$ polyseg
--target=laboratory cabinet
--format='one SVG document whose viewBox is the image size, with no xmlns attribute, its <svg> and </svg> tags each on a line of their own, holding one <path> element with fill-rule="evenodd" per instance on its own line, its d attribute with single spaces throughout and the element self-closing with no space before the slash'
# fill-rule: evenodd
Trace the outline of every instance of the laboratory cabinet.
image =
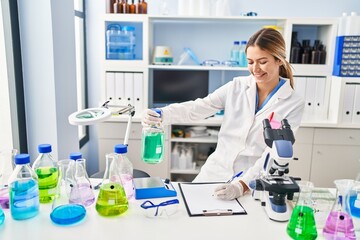
<svg viewBox="0 0 360 240">
<path fill-rule="evenodd" d="M 230 66 L 226 61 L 230 59 L 230 51 L 234 41 L 247 40 L 256 31 L 265 26 L 274 27 L 283 34 L 286 44 L 287 60 L 291 57 L 292 44 L 296 39 L 298 42 L 309 41 L 312 45 L 316 39 L 325 46 L 326 54 L 321 64 L 297 63 L 292 64 L 295 81 L 295 91 L 302 95 L 306 103 L 304 116 L 294 144 L 294 156 L 300 159 L 291 163 L 291 175 L 314 181 L 315 185 L 332 186 L 333 177 L 353 177 L 355 168 L 350 166 L 359 158 L 356 143 L 343 141 L 338 143 L 317 142 L 322 132 L 345 131 L 351 130 L 359 131 L 360 123 L 343 121 L 342 113 L 345 108 L 347 83 L 360 83 L 355 79 L 337 79 L 332 76 L 333 62 L 338 18 L 285 18 L 263 17 L 203 17 L 181 16 L 160 16 L 117 14 L 104 14 L 103 23 L 104 37 L 102 42 L 104 54 L 101 83 L 101 101 L 109 101 L 114 104 L 121 105 L 131 104 L 136 107 L 129 142 L 129 156 L 135 167 L 148 172 L 150 175 L 179 180 L 191 181 L 198 173 L 208 154 L 216 147 L 217 139 L 215 135 L 189 138 L 173 136 L 172 134 L 178 127 L 204 127 L 208 129 L 219 128 L 221 124 L 221 117 L 216 117 L 197 122 L 191 122 L 166 126 L 165 159 L 162 163 L 154 165 L 145 164 L 140 160 L 141 146 L 141 113 L 147 108 L 164 106 L 173 102 L 180 102 L 189 98 L 202 97 L 228 82 L 235 76 L 245 76 L 249 74 L 247 67 Z M 127 116 L 116 116 L 98 126 L 99 144 L 99 161 L 100 171 L 105 168 L 105 153 L 112 152 L 114 144 L 123 143 L 127 120 Z M 113 24 L 121 26 L 130 26 L 134 31 L 135 49 L 133 59 L 109 59 L 107 55 L 108 46 L 107 31 Z M 165 46 L 170 48 L 174 64 L 168 65 L 152 64 L 155 46 Z M 192 164 L 179 166 L 179 162 L 173 161 L 181 156 L 172 150 L 176 148 L 192 153 Z M 197 76 L 191 81 L 179 81 L 183 85 L 176 85 L 179 76 Z M 168 94 L 173 85 L 177 86 L 177 94 Z M 185 48 L 190 49 L 195 57 L 190 56 Z M 330 173 L 325 175 L 323 169 L 327 169 Z M 181 66 L 176 64 L 183 59 Z M 210 62 L 205 60 L 215 60 L 218 62 Z M 347 160 L 340 156 L 348 156 Z M 196 62 L 204 63 L 199 66 Z"/>
</svg>

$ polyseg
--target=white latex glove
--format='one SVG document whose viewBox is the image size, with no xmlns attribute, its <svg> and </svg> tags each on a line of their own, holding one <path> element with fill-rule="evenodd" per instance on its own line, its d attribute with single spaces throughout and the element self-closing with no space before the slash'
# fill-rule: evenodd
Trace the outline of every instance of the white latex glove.
<svg viewBox="0 0 360 240">
<path fill-rule="evenodd" d="M 239 181 L 234 181 L 234 182 L 223 184 L 215 188 L 214 195 L 218 198 L 224 200 L 232 200 L 241 196 L 244 194 L 244 189 L 242 185 Z"/>
<path fill-rule="evenodd" d="M 143 111 L 142 118 L 142 125 L 145 126 L 153 125 L 157 125 L 161 123 L 162 119 L 158 113 L 150 109 L 147 109 Z"/>
</svg>

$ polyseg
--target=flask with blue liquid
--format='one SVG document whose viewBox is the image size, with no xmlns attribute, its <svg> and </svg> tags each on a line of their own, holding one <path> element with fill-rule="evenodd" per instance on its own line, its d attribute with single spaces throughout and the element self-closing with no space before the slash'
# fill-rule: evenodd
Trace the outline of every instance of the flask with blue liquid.
<svg viewBox="0 0 360 240">
<path fill-rule="evenodd" d="M 19 154 L 15 156 L 15 162 L 16 166 L 14 170 L 9 179 L 9 186 L 10 208 L 11 215 L 13 219 L 18 220 L 22 220 L 34 217 L 39 213 L 39 204 L 40 206 L 39 197 L 38 178 L 35 172 L 30 166 L 30 158 L 29 154 Z"/>
</svg>

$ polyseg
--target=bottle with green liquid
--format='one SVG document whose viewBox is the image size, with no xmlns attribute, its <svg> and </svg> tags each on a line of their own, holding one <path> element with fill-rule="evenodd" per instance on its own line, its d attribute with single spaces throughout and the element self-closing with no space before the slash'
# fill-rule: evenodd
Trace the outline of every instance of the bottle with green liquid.
<svg viewBox="0 0 360 240">
<path fill-rule="evenodd" d="M 146 163 L 152 164 L 156 164 L 161 162 L 163 161 L 164 151 L 164 130 L 162 125 L 160 124 L 156 124 L 158 125 L 145 126 L 142 131 L 142 160 Z M 161 116 L 161 110 L 159 109 L 152 109 L 156 112 Z"/>
<path fill-rule="evenodd" d="M 314 210 L 313 210 L 311 201 L 312 201 L 311 197 L 313 186 L 312 182 L 302 181 L 297 184 L 300 186 L 300 193 L 295 208 L 294 208 L 290 219 L 287 228 L 287 232 L 289 236 L 293 239 L 300 240 L 304 239 L 311 240 L 317 238 L 317 232 L 314 214 Z"/>
<path fill-rule="evenodd" d="M 120 215 L 124 213 L 128 210 L 128 200 L 122 181 L 122 171 L 121 173 L 122 165 L 122 160 L 117 153 L 111 153 L 106 155 L 106 168 L 96 203 L 96 209 L 99 214 L 103 216 L 115 216 Z"/>
<path fill-rule="evenodd" d="M 39 193 L 40 203 L 49 203 L 53 201 L 56 195 L 56 189 L 58 181 L 59 174 L 58 173 L 57 161 L 53 158 L 51 154 L 52 148 L 50 144 L 40 144 L 38 147 L 39 155 L 33 164 L 32 168 L 36 173 L 38 177 Z"/>
</svg>

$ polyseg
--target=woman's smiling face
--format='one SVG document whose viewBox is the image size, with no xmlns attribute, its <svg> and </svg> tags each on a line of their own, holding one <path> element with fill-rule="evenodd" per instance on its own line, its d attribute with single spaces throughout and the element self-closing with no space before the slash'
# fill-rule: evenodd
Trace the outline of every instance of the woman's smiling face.
<svg viewBox="0 0 360 240">
<path fill-rule="evenodd" d="M 248 69 L 250 73 L 255 77 L 256 83 L 261 84 L 265 84 L 274 81 L 279 81 L 279 69 L 281 62 L 273 57 L 272 55 L 267 52 L 262 50 L 257 46 L 249 46 L 247 49 Z"/>
</svg>

